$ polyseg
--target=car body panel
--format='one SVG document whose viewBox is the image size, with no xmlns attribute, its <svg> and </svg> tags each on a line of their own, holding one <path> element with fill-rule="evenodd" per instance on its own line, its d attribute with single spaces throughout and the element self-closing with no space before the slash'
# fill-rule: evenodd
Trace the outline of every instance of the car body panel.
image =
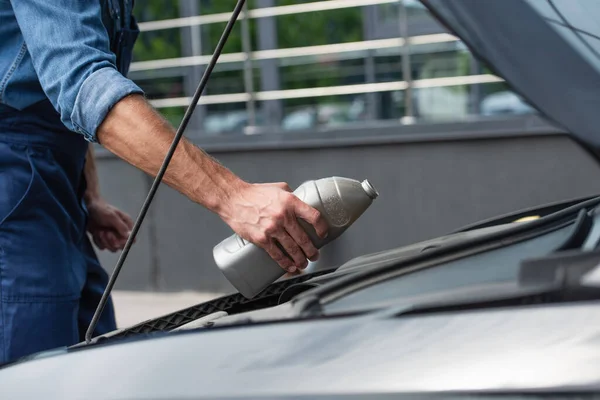
<svg viewBox="0 0 600 400">
<path fill-rule="evenodd" d="M 244 396 L 416 392 L 508 390 L 544 390 L 561 391 L 582 388 L 600 388 L 600 323 L 600 308 L 597 303 L 573 304 L 406 316 L 372 315 L 339 319 L 313 320 L 204 330 L 188 333 L 170 334 L 165 337 L 89 348 L 62 355 L 21 363 L 0 371 L 0 387 L 3 398 L 18 399 L 40 398 L 51 399 L 166 399 Z"/>
</svg>

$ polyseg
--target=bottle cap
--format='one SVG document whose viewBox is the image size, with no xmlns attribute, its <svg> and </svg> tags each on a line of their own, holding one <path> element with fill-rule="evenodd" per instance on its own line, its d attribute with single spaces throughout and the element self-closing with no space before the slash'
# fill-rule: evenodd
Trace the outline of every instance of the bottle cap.
<svg viewBox="0 0 600 400">
<path fill-rule="evenodd" d="M 367 195 L 372 199 L 376 199 L 379 195 L 379 194 L 375 188 L 373 187 L 369 181 L 365 179 L 361 184 Z"/>
</svg>

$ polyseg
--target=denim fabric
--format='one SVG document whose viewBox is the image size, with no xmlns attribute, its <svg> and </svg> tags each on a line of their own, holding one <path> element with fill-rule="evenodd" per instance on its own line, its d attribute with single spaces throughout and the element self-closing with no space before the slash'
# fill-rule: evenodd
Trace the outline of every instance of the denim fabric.
<svg viewBox="0 0 600 400">
<path fill-rule="evenodd" d="M 61 121 L 69 130 L 82 134 L 87 141 L 95 142 L 97 129 L 111 108 L 122 98 L 133 93 L 143 93 L 139 87 L 123 75 L 127 73 L 131 59 L 131 51 L 138 34 L 137 25 L 132 14 L 132 0 L 0 0 L 0 103 L 20 111 L 47 98 L 60 116 Z"/>
<path fill-rule="evenodd" d="M 80 135 L 65 128 L 47 99 L 23 110 L 17 110 L 0 104 L 0 363 L 14 360 L 40 351 L 76 344 L 82 340 L 108 280 L 108 276 L 99 263 L 86 232 L 87 212 L 83 198 L 85 183 L 83 171 L 89 143 Z M 102 334 L 116 329 L 113 305 L 109 303 L 94 334 Z"/>
</svg>

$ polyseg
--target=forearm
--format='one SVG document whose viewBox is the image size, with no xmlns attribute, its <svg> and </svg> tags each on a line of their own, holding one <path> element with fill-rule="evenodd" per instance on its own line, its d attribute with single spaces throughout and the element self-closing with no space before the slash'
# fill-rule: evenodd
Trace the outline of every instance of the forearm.
<svg viewBox="0 0 600 400">
<path fill-rule="evenodd" d="M 139 95 L 132 95 L 123 99 L 115 105 L 97 131 L 98 140 L 105 148 L 126 161 L 153 176 L 157 174 L 175 135 L 174 129 Z M 231 196 L 231 192 L 248 185 L 200 149 L 182 137 L 164 177 L 164 182 L 196 202 L 217 213 L 223 214 L 222 207 Z"/>
<path fill-rule="evenodd" d="M 94 156 L 93 146 L 90 144 L 87 151 L 84 172 L 86 183 L 86 190 L 84 194 L 84 201 L 89 204 L 96 199 L 100 197 L 99 183 L 97 173 Z"/>
<path fill-rule="evenodd" d="M 287 184 L 253 185 L 246 183 L 183 137 L 175 152 L 164 177 L 166 183 L 191 199 L 217 214 L 238 234 L 245 239 L 260 246 L 283 268 L 293 273 L 298 268 L 305 269 L 308 259 L 317 260 L 318 251 L 296 219 L 301 218 L 313 225 L 320 236 L 325 237 L 327 230 L 327 223 L 317 210 L 309 206 L 292 194 Z M 97 131 L 97 138 L 104 147 L 129 163 L 154 176 L 158 173 L 175 135 L 174 129 L 139 95 L 131 95 L 116 103 Z M 278 247 L 277 242 L 283 247 L 287 255 Z"/>
</svg>

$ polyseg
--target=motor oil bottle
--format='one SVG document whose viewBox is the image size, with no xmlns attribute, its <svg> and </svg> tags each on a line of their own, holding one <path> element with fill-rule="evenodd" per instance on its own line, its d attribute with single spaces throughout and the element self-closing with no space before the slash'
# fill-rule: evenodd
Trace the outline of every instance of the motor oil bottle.
<svg viewBox="0 0 600 400">
<path fill-rule="evenodd" d="M 366 180 L 361 182 L 353 179 L 338 177 L 330 177 L 317 180 L 308 181 L 299 186 L 294 192 L 298 198 L 321 212 L 329 227 L 327 238 L 320 238 L 312 226 L 302 219 L 298 219 L 299 223 L 307 233 L 315 247 L 319 249 L 339 237 L 361 216 L 378 196 L 378 191 Z M 244 297 L 251 299 L 286 273 L 262 248 L 246 241 L 235 233 L 215 246 L 213 250 L 213 256 L 218 267 L 229 281 Z"/>
</svg>

